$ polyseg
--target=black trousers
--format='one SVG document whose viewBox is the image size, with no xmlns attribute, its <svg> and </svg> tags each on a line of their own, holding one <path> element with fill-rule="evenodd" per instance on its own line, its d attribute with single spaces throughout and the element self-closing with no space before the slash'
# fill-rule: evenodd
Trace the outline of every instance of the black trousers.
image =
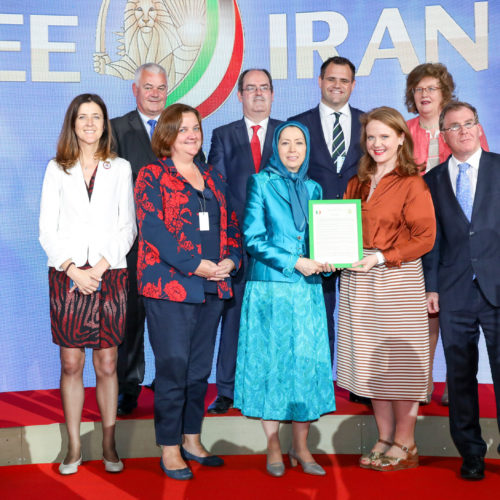
<svg viewBox="0 0 500 500">
<path fill-rule="evenodd" d="M 495 392 L 498 424 L 500 430 L 500 308 L 492 306 L 483 295 L 475 279 L 470 285 L 468 306 L 465 310 L 453 311 L 441 310 L 439 315 L 444 351 L 446 360 L 449 397 L 449 412 L 451 436 L 461 456 L 484 456 L 487 449 L 486 444 L 482 438 L 479 420 L 478 385 L 477 378 L 479 351 L 478 353 L 479 326 L 482 327 L 485 338 Z"/>
<path fill-rule="evenodd" d="M 127 256 L 127 263 L 129 278 L 129 287 L 127 299 L 126 327 L 123 341 L 118 350 L 117 371 L 119 386 L 119 394 L 123 394 L 137 399 L 140 393 L 145 373 L 144 338 L 145 324 L 145 310 L 142 297 L 138 295 L 137 286 L 137 240 L 132 249 Z"/>
<path fill-rule="evenodd" d="M 224 309 L 222 317 L 221 330 L 217 360 L 216 375 L 216 382 L 218 394 L 233 399 L 237 352 L 239 333 L 241 311 L 246 282 L 245 277 L 245 270 L 248 260 L 247 254 L 245 253 L 241 267 L 237 274 L 232 280 L 233 297 L 231 299 L 224 301 Z"/>
<path fill-rule="evenodd" d="M 212 294 L 206 294 L 204 303 L 198 304 L 182 303 L 148 298 L 144 298 L 150 339 L 155 358 L 156 375 L 155 380 L 154 408 L 156 440 L 159 445 L 171 445 L 182 444 L 182 434 L 200 434 L 204 411 L 204 400 L 208 385 L 207 381 L 210 374 L 218 324 L 222 313 L 224 301 Z"/>
</svg>

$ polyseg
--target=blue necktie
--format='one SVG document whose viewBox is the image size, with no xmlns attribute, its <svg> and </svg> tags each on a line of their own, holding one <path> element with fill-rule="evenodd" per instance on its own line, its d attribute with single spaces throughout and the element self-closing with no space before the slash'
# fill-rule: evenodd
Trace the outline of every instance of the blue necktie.
<svg viewBox="0 0 500 500">
<path fill-rule="evenodd" d="M 152 120 L 148 120 L 147 123 L 150 127 L 150 138 L 152 138 L 154 130 L 157 124 L 157 120 L 151 119 Z"/>
<path fill-rule="evenodd" d="M 457 178 L 456 187 L 456 197 L 464 213 L 469 221 L 471 220 L 472 208 L 473 201 L 472 198 L 470 181 L 467 172 L 471 165 L 467 163 L 462 163 L 458 165 L 459 171 Z"/>
</svg>

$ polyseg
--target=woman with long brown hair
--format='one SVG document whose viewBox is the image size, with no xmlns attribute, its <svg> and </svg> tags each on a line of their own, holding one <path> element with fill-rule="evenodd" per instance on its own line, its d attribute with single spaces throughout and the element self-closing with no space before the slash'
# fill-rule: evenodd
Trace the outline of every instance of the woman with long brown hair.
<svg viewBox="0 0 500 500">
<path fill-rule="evenodd" d="M 361 457 L 359 466 L 384 471 L 416 467 L 419 461 L 414 436 L 419 401 L 425 400 L 428 386 L 429 356 L 429 339 L 424 281 L 420 257 L 432 249 L 435 237 L 435 217 L 430 193 L 414 161 L 412 140 L 404 119 L 397 110 L 381 106 L 362 116 L 361 144 L 365 152 L 360 162 L 357 175 L 349 181 L 345 198 L 361 199 L 362 213 L 364 257 L 341 274 L 338 341 L 338 385 L 358 395 L 371 399 L 380 438 L 369 453 Z"/>
<path fill-rule="evenodd" d="M 136 228 L 130 163 L 111 153 L 111 130 L 105 103 L 96 94 L 83 94 L 74 98 L 67 110 L 58 143 L 56 158 L 50 161 L 46 170 L 42 191 L 39 228 L 41 244 L 48 257 L 51 325 L 53 342 L 60 346 L 61 372 L 61 395 L 68 436 L 68 451 L 59 468 L 60 473 L 64 475 L 76 473 L 82 462 L 80 424 L 84 398 L 83 373 L 86 347 L 93 349 L 93 360 L 96 376 L 96 396 L 102 420 L 103 446 L 103 460 L 107 472 L 119 472 L 124 468 L 116 452 L 114 435 L 117 405 L 118 385 L 116 370 L 117 349 L 124 335 L 126 298 L 128 284 L 126 264 L 126 256 L 136 236 Z"/>
</svg>

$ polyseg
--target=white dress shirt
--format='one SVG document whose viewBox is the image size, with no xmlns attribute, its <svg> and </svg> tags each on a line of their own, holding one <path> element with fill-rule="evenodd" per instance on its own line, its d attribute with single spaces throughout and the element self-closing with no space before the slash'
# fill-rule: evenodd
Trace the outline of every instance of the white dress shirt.
<svg viewBox="0 0 500 500">
<path fill-rule="evenodd" d="M 260 122 L 255 123 L 250 120 L 245 116 L 244 119 L 247 130 L 249 137 L 250 142 L 254 133 L 251 127 L 256 125 L 260 125 L 260 129 L 258 129 L 257 134 L 259 138 L 261 151 L 262 152 L 266 135 L 269 120 L 269 116 Z"/>
<path fill-rule="evenodd" d="M 81 167 L 79 161 L 66 172 L 52 159 L 46 169 L 42 190 L 39 225 L 39 240 L 48 257 L 48 265 L 62 271 L 61 265 L 70 258 L 78 266 L 82 266 L 88 261 L 92 267 L 103 257 L 108 261 L 111 269 L 127 268 L 126 257 L 137 235 L 131 167 L 129 162 L 120 158 L 99 161 L 92 195 L 90 201 Z"/>
<path fill-rule="evenodd" d="M 480 160 L 482 152 L 481 147 L 476 152 L 469 157 L 466 161 L 460 161 L 452 155 L 448 163 L 448 170 L 450 177 L 451 182 L 454 193 L 456 194 L 456 189 L 457 179 L 459 171 L 458 165 L 462 163 L 467 163 L 472 166 L 467 170 L 467 175 L 469 178 L 470 183 L 472 200 L 474 200 L 475 193 L 476 189 L 479 165 Z"/>
<path fill-rule="evenodd" d="M 322 126 L 325 142 L 330 152 L 332 151 L 333 135 L 333 128 L 335 120 L 334 110 L 320 101 L 319 108 L 320 118 Z M 345 146 L 345 150 L 347 154 L 350 145 L 351 131 L 351 111 L 348 103 L 337 112 L 340 112 L 339 120 L 344 136 Z"/>
<path fill-rule="evenodd" d="M 160 114 L 153 118 L 147 116 L 140 112 L 138 108 L 137 110 L 138 112 L 150 139 L 151 141 L 151 127 L 147 122 L 152 119 L 156 120 L 157 121 L 159 120 Z"/>
</svg>

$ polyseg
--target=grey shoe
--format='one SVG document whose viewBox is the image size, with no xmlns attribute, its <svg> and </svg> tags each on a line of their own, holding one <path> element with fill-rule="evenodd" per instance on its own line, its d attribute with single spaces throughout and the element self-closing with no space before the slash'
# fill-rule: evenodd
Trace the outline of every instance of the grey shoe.
<svg viewBox="0 0 500 500">
<path fill-rule="evenodd" d="M 309 462 L 303 462 L 296 454 L 292 447 L 288 453 L 290 461 L 291 466 L 295 468 L 299 462 L 302 467 L 304 473 L 314 475 L 322 475 L 320 476 L 326 475 L 326 471 L 315 461 Z"/>
<path fill-rule="evenodd" d="M 266 469 L 269 475 L 273 476 L 274 477 L 280 477 L 284 475 L 285 471 L 285 467 L 283 462 L 277 462 L 270 464 L 271 463 L 266 463 Z"/>
</svg>

